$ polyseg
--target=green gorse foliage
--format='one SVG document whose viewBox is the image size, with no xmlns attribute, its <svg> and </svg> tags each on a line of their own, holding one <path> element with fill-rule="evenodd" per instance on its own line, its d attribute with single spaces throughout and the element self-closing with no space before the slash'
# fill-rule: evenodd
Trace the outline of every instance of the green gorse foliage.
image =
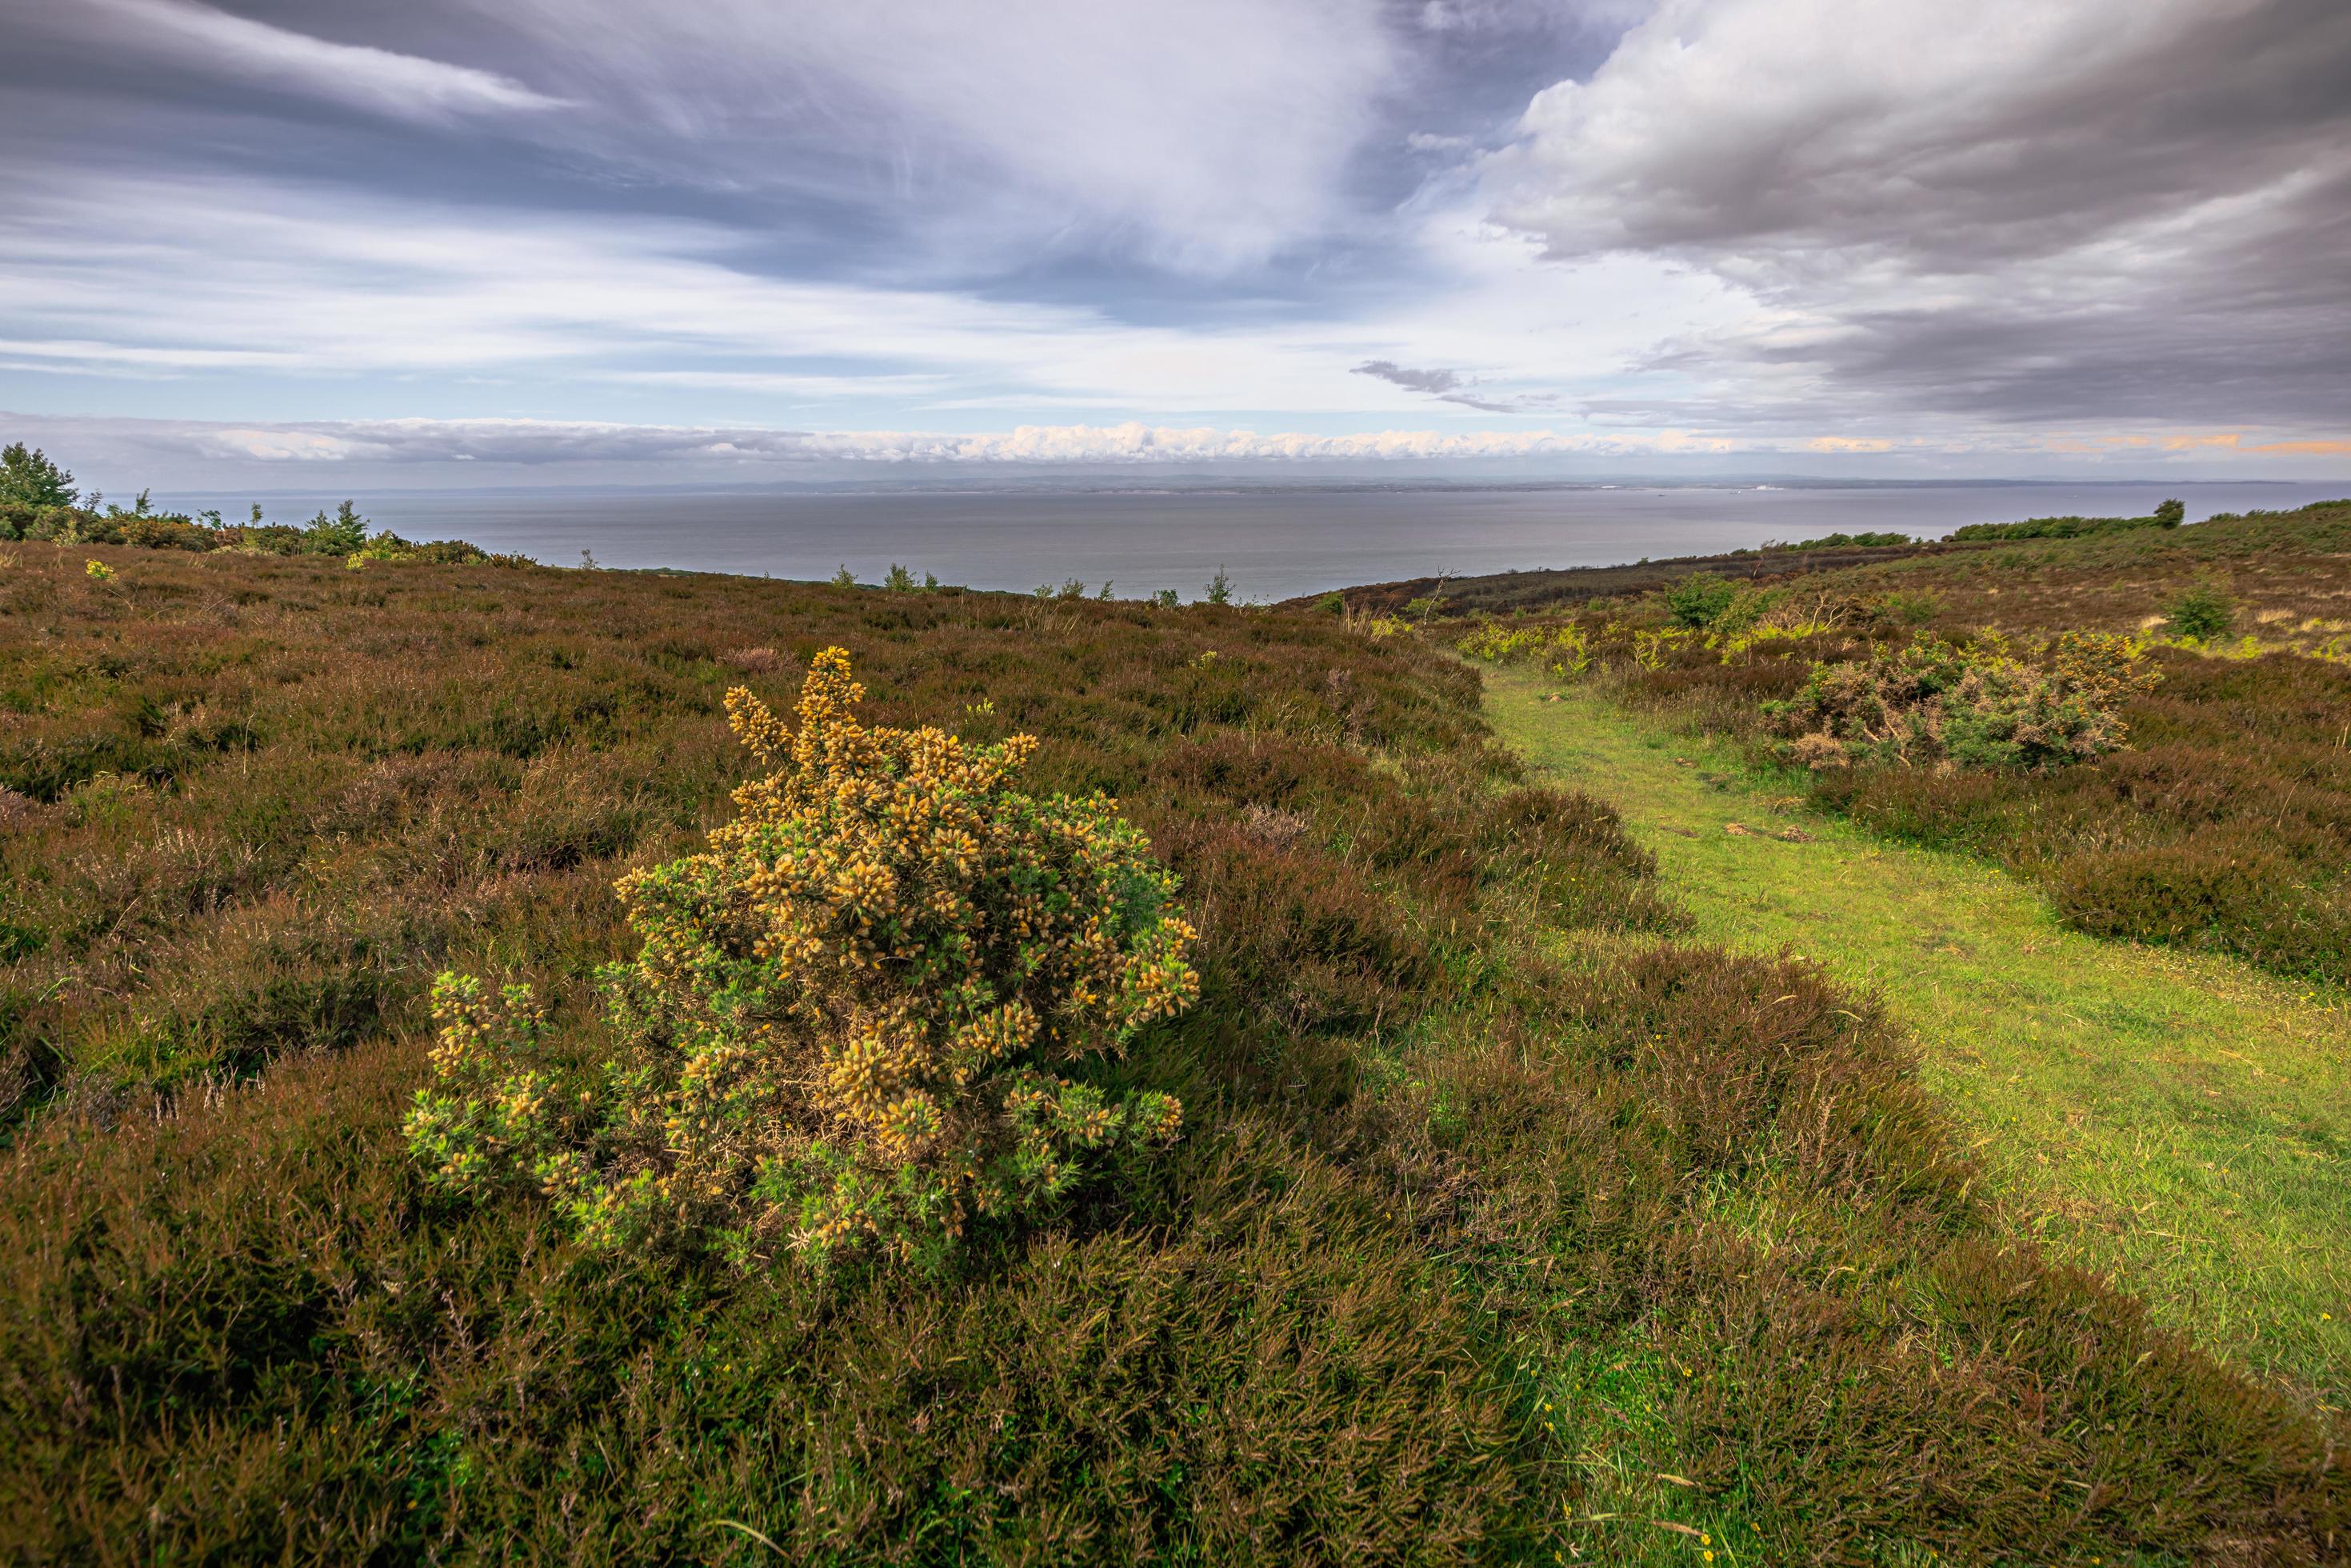
<svg viewBox="0 0 2351 1568">
<path fill-rule="evenodd" d="M 1662 596 L 1666 606 L 1677 625 L 1693 628 L 1711 626 L 1731 608 L 1739 594 L 1735 584 L 1715 574 L 1702 572 L 1690 575 L 1668 587 Z"/>
<path fill-rule="evenodd" d="M 1876 548 L 1909 545 L 1916 542 L 1912 535 L 1893 529 L 1853 532 L 1837 532 L 1776 547 L 1781 549 L 1797 551 L 1825 549 Z"/>
<path fill-rule="evenodd" d="M 2125 746 L 2128 732 L 2122 710 L 2130 698 L 2152 687 L 2158 676 L 2128 638 L 2094 633 L 2064 632 L 2041 649 L 2037 664 L 2015 658 L 2004 638 L 1989 631 L 1964 646 L 1928 633 L 1895 648 L 1880 648 L 1865 663 L 1814 663 L 1808 684 L 1792 700 L 1765 705 L 1796 761 L 1813 768 L 1865 764 L 1936 769 L 1972 768 L 2035 773 L 2113 752 Z"/>
<path fill-rule="evenodd" d="M 1052 1069 L 1123 1049 L 1140 1029 L 1181 1011 L 1199 992 L 1186 953 L 1196 935 L 1173 906 L 1176 882 L 1106 796 L 1029 798 L 1008 784 L 1037 745 L 1030 736 L 972 747 L 940 730 L 863 727 L 847 653 L 829 647 L 815 656 L 791 730 L 745 688 L 728 694 L 736 734 L 775 772 L 736 791 L 740 816 L 712 833 L 707 852 L 628 875 L 618 885 L 642 951 L 601 974 L 609 1029 L 621 1048 L 592 1081 L 559 1081 L 540 1065 L 546 1023 L 527 987 L 491 999 L 474 977 L 444 975 L 436 988 L 436 1087 L 421 1092 L 407 1127 L 412 1149 L 441 1186 L 469 1197 L 525 1185 L 547 1192 L 581 1239 L 598 1247 L 712 1241 L 744 1266 L 793 1248 L 819 1261 L 872 1245 L 894 1258 L 940 1261 L 974 1219 L 1043 1215 L 1103 1160 L 1166 1146 L 1182 1124 L 1176 1098 L 1149 1091 L 1117 1100 Z"/>
<path fill-rule="evenodd" d="M 2165 628 L 2171 636 L 2206 643 L 2226 635 L 2233 628 L 2237 616 L 2237 605 L 2225 590 L 2213 581 L 2198 582 L 2172 601 L 2166 611 Z"/>
</svg>

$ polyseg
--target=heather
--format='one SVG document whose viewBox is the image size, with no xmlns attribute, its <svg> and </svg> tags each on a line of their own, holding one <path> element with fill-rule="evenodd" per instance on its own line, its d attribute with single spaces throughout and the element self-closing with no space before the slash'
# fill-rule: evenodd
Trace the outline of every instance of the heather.
<svg viewBox="0 0 2351 1568">
<path fill-rule="evenodd" d="M 1 591 L 11 1145 L 0 1171 L 0 1224 L 14 1259 L 0 1321 L 0 1533 L 27 1559 L 1396 1562 L 2188 1558 L 2316 1563 L 2350 1530 L 2339 1418 L 2220 1364 L 2106 1282 L 2044 1259 L 1917 1081 L 1913 1044 L 1883 1008 L 1815 961 L 1694 941 L 1674 891 L 1604 799 L 1543 783 L 1490 736 L 1475 670 L 1428 640 L 1341 615 L 473 565 L 16 543 Z M 773 758 L 809 730 L 792 698 L 829 648 L 853 662 L 859 730 L 937 735 L 1020 767 L 998 781 L 1110 855 L 1191 928 L 1186 1006 L 1116 1019 L 1035 1064 L 1108 1108 L 1181 1103 L 1181 1124 L 911 1272 L 881 1234 L 820 1266 L 790 1247 L 603 1243 L 558 1190 L 514 1176 L 459 1192 L 412 1148 L 419 1091 L 465 1110 L 518 1071 L 591 1089 L 616 1062 L 664 1107 L 684 1091 L 681 1040 L 728 1023 L 702 983 L 653 987 L 616 1016 L 611 965 L 642 965 L 651 939 L 764 900 L 788 932 L 845 917 L 832 893 L 696 884 L 674 868 L 747 833 L 884 852 L 876 818 L 746 807 L 778 769 L 736 744 L 727 703 Z M 1807 631 L 1771 606 L 1739 633 L 1593 629 L 1671 674 L 1718 634 L 1814 653 L 1855 631 Z M 736 1144 L 623 1145 L 601 1109 L 540 1147 L 619 1180 Z M 889 1139 L 853 1074 L 832 1127 L 851 1152 Z M 941 1124 L 1009 1149 L 1019 1130 L 932 1092 Z M 733 1167 L 753 1190 L 761 1161 L 816 1133 L 778 1114 Z M 898 993 L 841 977 L 802 988 L 879 1014 Z M 766 962 L 748 931 L 722 934 L 702 970 Z M 805 1030 L 778 1060 L 820 1061 L 840 1030 L 743 1013 Z M 697 1221 L 710 1239 L 761 1218 L 727 1207 Z M 434 1051 L 501 1064 L 442 1080 Z M 1023 1001 L 1088 1008 L 1058 979 Z M 925 1053 L 951 1037 L 908 1011 Z"/>
</svg>

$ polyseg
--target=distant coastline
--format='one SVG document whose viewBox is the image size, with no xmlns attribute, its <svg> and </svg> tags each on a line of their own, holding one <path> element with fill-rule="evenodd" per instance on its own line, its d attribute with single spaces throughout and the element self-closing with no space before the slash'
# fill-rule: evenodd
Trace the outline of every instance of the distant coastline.
<svg viewBox="0 0 2351 1568">
<path fill-rule="evenodd" d="M 516 484 L 364 487 L 372 495 L 453 497 L 578 496 L 666 496 L 1460 494 L 1523 494 L 1601 491 L 1801 491 L 2022 489 L 2310 489 L 2351 492 L 2351 474 L 2338 482 L 2266 479 L 2215 479 L 2022 477 L 1874 479 L 1772 474 L 1701 478 L 1631 476 L 1605 478 L 1502 479 L 1279 477 L 1204 476 L 1196 483 L 1157 475 L 1148 483 L 1098 475 L 1063 477 L 1031 473 L 989 482 L 966 475 L 948 479 L 664 483 Z M 317 497 L 326 492 L 312 486 L 244 487 L 225 490 L 174 489 L 162 493 L 173 503 Z"/>
<path fill-rule="evenodd" d="M 442 491 L 357 490 L 360 512 L 405 538 L 463 539 L 555 565 L 578 565 L 586 550 L 602 567 L 670 569 L 828 580 L 845 566 L 857 580 L 879 581 L 893 563 L 975 588 L 1025 591 L 1078 578 L 1123 598 L 1175 589 L 1187 599 L 1221 566 L 1238 597 L 1270 601 L 1365 583 L 1528 570 L 1599 566 L 1723 552 L 1840 532 L 1895 531 L 1936 538 L 1968 525 L 2045 516 L 2140 514 L 2176 493 L 2193 520 L 2226 512 L 2283 509 L 2351 494 L 2351 481 L 2334 486 L 2286 483 L 1903 484 L 1865 486 L 1757 476 L 1740 483 L 1606 481 L 1499 486 L 1409 484 L 1027 489 L 778 490 L 651 488 Z M 300 492 L 260 498 L 272 517 L 304 517 L 344 497 Z M 163 505 L 241 514 L 256 496 L 201 497 L 157 491 Z"/>
</svg>

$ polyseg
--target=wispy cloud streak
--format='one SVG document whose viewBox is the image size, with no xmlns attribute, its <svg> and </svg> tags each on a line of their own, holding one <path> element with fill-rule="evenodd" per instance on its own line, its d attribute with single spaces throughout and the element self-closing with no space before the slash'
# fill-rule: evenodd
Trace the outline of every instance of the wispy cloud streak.
<svg viewBox="0 0 2351 1568">
<path fill-rule="evenodd" d="M 369 46 L 337 43 L 293 29 L 242 16 L 194 0 L 76 0 L 51 9 L 46 26 L 71 30 L 109 47 L 161 56 L 179 66 L 368 107 L 396 117 L 438 121 L 470 114 L 543 110 L 564 107 L 564 99 L 541 93 L 504 74 Z"/>
</svg>

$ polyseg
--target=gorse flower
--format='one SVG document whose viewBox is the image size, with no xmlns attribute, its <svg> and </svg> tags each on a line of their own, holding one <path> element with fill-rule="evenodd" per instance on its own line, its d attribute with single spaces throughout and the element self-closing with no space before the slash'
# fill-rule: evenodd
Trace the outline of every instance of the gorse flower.
<svg viewBox="0 0 2351 1568">
<path fill-rule="evenodd" d="M 642 951 L 601 974 L 609 1022 L 621 1049 L 592 1084 L 557 1083 L 539 1062 L 544 1025 L 524 987 L 493 1002 L 473 978 L 444 975 L 436 987 L 436 1088 L 421 1092 L 408 1124 L 412 1147 L 439 1184 L 465 1193 L 533 1184 L 551 1197 L 591 1244 L 624 1245 L 704 1235 L 746 1263 L 788 1245 L 818 1256 L 874 1244 L 896 1257 L 940 1257 L 977 1217 L 1041 1214 L 1109 1156 L 1166 1145 L 1181 1128 L 1181 1105 L 1160 1092 L 1114 1099 L 1053 1069 L 1124 1047 L 1139 1029 L 1184 1009 L 1199 988 L 1186 956 L 1196 935 L 1171 904 L 1176 883 L 1105 796 L 1030 798 L 1008 783 L 1036 747 L 1031 736 L 976 747 L 939 730 L 863 727 L 847 653 L 828 648 L 815 658 L 790 727 L 742 687 L 726 698 L 735 732 L 772 772 L 737 789 L 737 818 L 712 832 L 705 852 L 626 876 L 617 884 Z"/>
</svg>

